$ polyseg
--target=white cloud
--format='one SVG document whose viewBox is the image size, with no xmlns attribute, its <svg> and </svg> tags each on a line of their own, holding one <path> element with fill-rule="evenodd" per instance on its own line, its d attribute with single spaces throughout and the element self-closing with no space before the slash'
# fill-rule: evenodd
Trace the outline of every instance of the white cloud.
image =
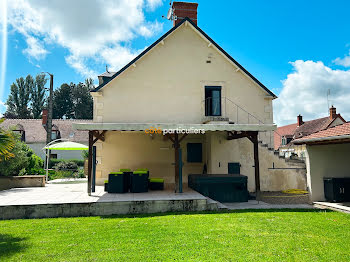
<svg viewBox="0 0 350 262">
<path fill-rule="evenodd" d="M 283 88 L 278 98 L 274 102 L 274 116 L 275 122 L 279 125 L 283 125 L 296 122 L 296 118 L 298 114 L 303 115 L 305 121 L 328 115 L 327 96 L 328 89 L 330 89 L 330 105 L 333 104 L 346 120 L 350 120 L 350 70 L 334 70 L 326 66 L 322 62 L 306 61 L 298 60 L 293 62 L 294 72 L 288 75 L 283 82 Z"/>
<path fill-rule="evenodd" d="M 150 10 L 154 10 L 155 9 L 162 4 L 162 0 L 147 0 L 147 4 Z"/>
<path fill-rule="evenodd" d="M 333 63 L 346 67 L 350 67 L 350 53 L 349 51 L 349 55 L 344 56 L 344 58 L 339 58 L 339 57 L 334 60 L 333 59 Z"/>
<path fill-rule="evenodd" d="M 163 24 L 156 21 L 157 22 L 151 23 L 146 23 L 146 24 L 141 26 L 139 30 L 140 35 L 147 38 L 152 36 L 156 33 L 162 31 L 163 27 Z"/>
<path fill-rule="evenodd" d="M 23 50 L 23 53 L 37 60 L 44 59 L 48 52 L 45 48 L 44 50 L 43 44 L 36 38 L 31 36 L 28 36 L 26 40 L 26 42 L 28 46 L 27 48 Z"/>
<path fill-rule="evenodd" d="M 51 45 L 58 45 L 69 50 L 69 54 L 66 58 L 67 63 L 84 76 L 95 76 L 95 71 L 88 67 L 86 61 L 90 61 L 94 62 L 101 61 L 101 54 L 111 49 L 120 50 L 121 54 L 116 51 L 113 53 L 117 58 L 120 54 L 119 64 L 126 64 L 129 60 L 123 60 L 134 56 L 136 51 L 129 47 L 127 43 L 133 39 L 140 36 L 145 37 L 150 37 L 162 30 L 162 24 L 156 21 L 146 21 L 144 14 L 144 9 L 148 8 L 152 10 L 162 4 L 162 1 L 156 0 L 88 0 L 51 0 L 48 2 L 45 0 L 18 0 L 14 1 L 8 1 L 9 5 L 9 11 L 8 20 L 13 29 L 22 34 L 25 38 L 28 46 L 23 52 L 31 58 L 38 60 L 45 58 Z M 108 59 L 113 62 L 117 59 Z M 115 67 L 114 63 L 109 66 Z"/>
</svg>

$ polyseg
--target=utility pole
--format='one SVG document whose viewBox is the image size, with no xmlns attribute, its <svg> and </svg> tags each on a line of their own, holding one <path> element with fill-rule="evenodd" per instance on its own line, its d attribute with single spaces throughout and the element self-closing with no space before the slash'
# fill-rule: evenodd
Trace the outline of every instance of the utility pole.
<svg viewBox="0 0 350 262">
<path fill-rule="evenodd" d="M 47 73 L 50 77 L 50 85 L 48 101 L 48 113 L 46 130 L 47 132 L 46 144 L 50 143 L 52 139 L 52 127 L 53 103 L 53 74 L 51 74 L 47 72 Z"/>
</svg>

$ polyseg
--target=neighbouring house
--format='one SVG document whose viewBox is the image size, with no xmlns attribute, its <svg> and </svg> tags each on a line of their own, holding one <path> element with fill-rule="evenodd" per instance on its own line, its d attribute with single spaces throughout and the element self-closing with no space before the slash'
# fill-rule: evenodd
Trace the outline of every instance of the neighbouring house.
<svg viewBox="0 0 350 262">
<path fill-rule="evenodd" d="M 329 116 L 308 121 L 303 122 L 303 117 L 300 115 L 297 116 L 297 122 L 295 123 L 279 127 L 274 131 L 274 149 L 279 151 L 280 155 L 282 155 L 286 157 L 290 157 L 294 154 L 300 158 L 304 159 L 306 150 L 305 145 L 295 145 L 292 141 L 322 130 L 342 124 L 346 122 L 341 115 L 336 113 L 336 109 L 333 105 L 329 110 Z"/>
<path fill-rule="evenodd" d="M 91 193 L 93 177 L 98 185 L 102 185 L 107 178 L 109 173 L 124 168 L 148 168 L 152 177 L 164 178 L 166 187 L 181 193 L 181 186 L 187 187 L 187 178 L 189 174 L 231 174 L 238 173 L 248 176 L 248 191 L 275 191 L 292 188 L 306 188 L 305 163 L 296 163 L 292 165 L 273 153 L 273 132 L 276 127 L 273 122 L 273 113 L 272 100 L 277 97 L 197 26 L 197 3 L 172 2 L 172 17 L 177 17 L 172 28 L 129 63 L 117 72 L 107 72 L 99 76 L 99 85 L 91 92 L 94 102 L 92 123 L 74 123 L 74 129 L 89 132 L 89 151 L 88 192 Z"/>
<path fill-rule="evenodd" d="M 20 135 L 22 141 L 26 143 L 35 153 L 43 159 L 45 159 L 45 154 L 43 150 L 46 144 L 46 140 L 47 134 L 45 127 L 47 119 L 46 114 L 42 114 L 44 115 L 43 119 L 6 119 L 2 124 L 1 122 L 0 127 L 8 130 L 12 130 Z M 86 123 L 90 123 L 93 121 L 90 120 L 52 119 L 52 140 L 61 138 L 80 143 L 87 145 L 88 143 L 88 133 L 84 131 L 79 131 L 73 130 L 72 125 L 74 123 L 80 122 Z M 59 151 L 51 150 L 51 158 L 64 159 L 83 159 L 82 155 L 82 151 Z"/>
<path fill-rule="evenodd" d="M 293 143 L 297 145 L 304 145 L 306 149 L 307 180 L 307 184 L 309 189 L 312 201 L 325 201 L 324 188 L 324 178 L 341 178 L 345 177 L 350 178 L 350 163 L 349 159 L 350 153 L 350 122 L 347 122 L 340 125 L 316 132 L 307 136 L 294 140 Z M 337 193 L 345 195 L 349 198 L 350 184 L 344 185 L 340 185 L 339 189 L 333 188 L 338 191 Z"/>
</svg>

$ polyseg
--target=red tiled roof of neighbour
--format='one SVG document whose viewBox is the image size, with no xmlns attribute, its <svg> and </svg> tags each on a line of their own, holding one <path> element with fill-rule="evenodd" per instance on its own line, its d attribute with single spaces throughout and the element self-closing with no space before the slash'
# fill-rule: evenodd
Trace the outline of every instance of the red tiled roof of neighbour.
<svg viewBox="0 0 350 262">
<path fill-rule="evenodd" d="M 335 137 L 339 136 L 350 135 L 350 122 L 346 122 L 346 123 L 333 127 L 323 130 L 319 131 L 309 135 L 296 140 L 293 142 L 301 142 L 307 140 L 316 138 Z"/>
<path fill-rule="evenodd" d="M 25 132 L 25 143 L 46 143 L 46 131 L 42 124 L 42 119 L 7 119 L 2 123 L 0 124 L 0 128 L 9 129 L 15 128 L 19 124 Z M 86 120 L 58 119 L 53 119 L 52 122 L 54 126 L 53 129 L 56 127 L 59 131 L 62 138 L 68 139 L 72 141 L 79 142 L 88 142 L 88 132 L 84 131 L 79 131 L 73 130 L 72 125 L 74 123 L 88 123 L 93 121 L 91 120 Z"/>
<path fill-rule="evenodd" d="M 274 149 L 276 150 L 280 147 L 281 143 L 281 138 L 282 136 L 293 135 L 297 127 L 297 123 L 296 123 L 288 125 L 279 127 L 274 131 Z"/>
<path fill-rule="evenodd" d="M 337 118 L 331 120 L 329 116 L 325 117 L 316 119 L 304 122 L 301 126 L 298 127 L 296 123 L 280 127 L 278 127 L 274 133 L 274 147 L 276 151 L 281 145 L 281 137 L 284 136 L 290 136 L 296 139 L 306 136 L 319 131 L 325 129 L 331 125 L 335 119 L 339 118 L 343 121 L 346 122 L 345 121 L 341 116 L 340 114 L 337 114 Z"/>
</svg>

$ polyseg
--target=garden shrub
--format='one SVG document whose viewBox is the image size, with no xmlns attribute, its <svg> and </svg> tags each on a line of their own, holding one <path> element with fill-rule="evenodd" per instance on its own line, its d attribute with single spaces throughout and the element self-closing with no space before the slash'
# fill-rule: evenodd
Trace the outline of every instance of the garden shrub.
<svg viewBox="0 0 350 262">
<path fill-rule="evenodd" d="M 24 170 L 29 171 L 33 168 L 38 168 L 42 167 L 42 161 L 39 157 L 34 154 L 33 150 L 29 148 L 29 146 L 22 142 L 17 139 L 14 148 L 10 151 L 15 156 L 6 160 L 0 161 L 0 175 L 7 176 L 16 176 L 20 174 L 23 175 L 26 173 Z"/>
<path fill-rule="evenodd" d="M 69 161 L 62 161 L 55 165 L 54 169 L 57 171 L 74 171 L 78 170 L 78 166 L 75 162 Z"/>
<path fill-rule="evenodd" d="M 60 169 L 62 170 L 57 169 L 53 170 L 49 170 L 49 180 L 59 179 L 68 178 L 85 178 L 85 176 L 83 168 L 78 168 L 74 171 L 75 170 L 66 170 Z"/>
<path fill-rule="evenodd" d="M 78 166 L 83 167 L 84 165 L 84 160 L 76 159 L 50 159 L 49 168 L 50 169 L 54 168 L 58 163 L 63 162 L 73 162 L 77 164 Z"/>
</svg>

